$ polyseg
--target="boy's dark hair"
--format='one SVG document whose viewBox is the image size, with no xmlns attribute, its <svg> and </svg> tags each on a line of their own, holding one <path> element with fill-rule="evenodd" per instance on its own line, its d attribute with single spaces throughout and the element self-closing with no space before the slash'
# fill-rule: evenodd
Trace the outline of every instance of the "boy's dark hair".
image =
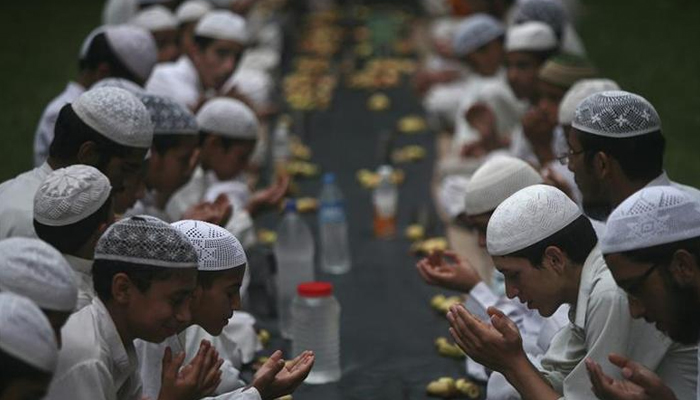
<svg viewBox="0 0 700 400">
<path fill-rule="evenodd" d="M 559 231 L 535 244 L 529 246 L 523 249 L 507 255 L 508 257 L 525 258 L 536 268 L 540 267 L 546 248 L 550 246 L 554 246 L 566 253 L 569 259 L 578 264 L 583 264 L 598 241 L 597 236 L 590 221 L 585 215 L 581 215 L 575 220 Z"/>
<path fill-rule="evenodd" d="M 659 176 L 663 171 L 663 157 L 665 146 L 665 139 L 660 131 L 655 131 L 647 134 L 626 138 L 610 138 L 579 131 L 574 128 L 575 133 L 585 153 L 586 162 L 590 163 L 595 153 L 599 151 L 603 152 L 617 160 L 625 175 L 631 180 L 639 180 L 650 181 Z"/>
<path fill-rule="evenodd" d="M 215 136 L 220 138 L 224 150 L 228 150 L 231 146 L 238 145 L 244 145 L 257 142 L 256 140 L 250 139 L 238 139 L 225 137 L 214 133 L 201 130 L 199 135 L 200 141 L 199 139 L 200 146 L 202 145 L 208 136 Z"/>
<path fill-rule="evenodd" d="M 204 289 L 208 289 L 212 287 L 213 283 L 227 272 L 227 269 L 222 271 L 198 271 L 197 278 L 197 282 L 198 286 L 200 286 Z"/>
<path fill-rule="evenodd" d="M 94 290 L 101 301 L 106 302 L 112 299 L 112 282 L 115 275 L 119 273 L 125 273 L 137 288 L 142 292 L 147 291 L 153 282 L 162 281 L 170 279 L 176 270 L 172 268 L 139 265 L 122 261 L 99 259 L 95 260 L 92 269 Z"/>
<path fill-rule="evenodd" d="M 89 141 L 96 142 L 99 154 L 99 159 L 96 168 L 102 170 L 109 162 L 112 157 L 124 157 L 132 150 L 128 147 L 117 143 L 109 139 L 82 121 L 75 112 L 70 104 L 67 104 L 62 107 L 57 118 L 54 130 L 54 138 L 50 146 L 49 153 L 49 157 L 64 160 L 70 160 L 76 157 L 80 147 L 84 143 Z"/>
<path fill-rule="evenodd" d="M 33 221 L 36 234 L 41 239 L 50 244 L 62 253 L 69 254 L 73 254 L 78 251 L 97 230 L 101 224 L 108 222 L 112 205 L 112 197 L 110 195 L 101 207 L 91 215 L 75 223 L 63 226 L 51 226 L 42 224 L 35 219 Z"/>
<path fill-rule="evenodd" d="M 182 143 L 184 139 L 191 137 L 190 135 L 174 134 L 159 134 L 153 136 L 152 149 L 155 152 L 161 155 L 165 154 L 170 149 L 178 147 Z"/>
<path fill-rule="evenodd" d="M 685 250 L 695 257 L 696 262 L 700 262 L 700 237 L 693 238 L 671 243 L 659 245 L 647 248 L 622 252 L 622 255 L 633 261 L 641 263 L 650 263 L 664 265 L 670 264 L 676 251 L 681 250 Z"/>
<path fill-rule="evenodd" d="M 193 38 L 195 44 L 199 49 L 201 51 L 205 51 L 216 39 L 208 37 L 201 36 L 195 34 Z"/>
<path fill-rule="evenodd" d="M 4 392 L 14 381 L 22 379 L 33 381 L 44 379 L 48 382 L 50 380 L 51 374 L 34 367 L 23 361 L 9 354 L 2 350 L 0 350 L 0 398 L 4 393 Z"/>
<path fill-rule="evenodd" d="M 79 60 L 79 70 L 95 70 L 100 64 L 105 63 L 109 65 L 111 77 L 126 79 L 138 83 L 143 81 L 130 71 L 116 55 L 114 51 L 110 45 L 105 33 L 101 32 L 94 37 L 90 44 L 84 57 Z"/>
</svg>

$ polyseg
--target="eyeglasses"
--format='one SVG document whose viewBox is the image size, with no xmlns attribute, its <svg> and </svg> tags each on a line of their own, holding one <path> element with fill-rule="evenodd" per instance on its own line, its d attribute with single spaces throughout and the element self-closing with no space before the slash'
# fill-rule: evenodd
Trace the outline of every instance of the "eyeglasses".
<svg viewBox="0 0 700 400">
<path fill-rule="evenodd" d="M 638 277 L 627 280 L 622 284 L 618 285 L 626 292 L 633 295 L 633 296 L 637 294 L 645 282 L 652 273 L 660 264 L 653 264 L 645 273 Z"/>
<path fill-rule="evenodd" d="M 570 150 L 566 153 L 558 156 L 557 159 L 560 163 L 562 165 L 567 165 L 569 162 L 569 158 L 572 156 L 584 153 L 586 151 L 584 150 L 574 151 Z"/>
</svg>

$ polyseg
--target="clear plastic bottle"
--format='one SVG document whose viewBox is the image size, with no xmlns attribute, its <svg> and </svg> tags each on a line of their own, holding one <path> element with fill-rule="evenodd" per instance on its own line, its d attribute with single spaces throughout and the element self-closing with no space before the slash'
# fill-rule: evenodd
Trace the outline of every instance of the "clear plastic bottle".
<svg viewBox="0 0 700 400">
<path fill-rule="evenodd" d="M 314 367 L 304 382 L 308 384 L 320 384 L 337 381 L 341 378 L 340 357 L 340 305 L 334 297 L 332 284 L 324 282 L 308 282 L 298 286 L 297 295 L 294 299 L 292 307 L 293 323 L 292 329 L 293 333 L 292 350 L 294 355 L 306 350 L 314 351 L 315 359 Z"/>
<path fill-rule="evenodd" d="M 288 116 L 281 116 L 278 121 L 274 130 L 272 140 L 272 157 L 275 165 L 289 161 L 290 155 L 290 120 Z"/>
<path fill-rule="evenodd" d="M 398 191 L 392 179 L 393 171 L 392 167 L 388 165 L 382 165 L 378 170 L 379 178 L 379 182 L 373 193 L 374 217 L 374 232 L 376 237 L 383 238 L 393 237 L 396 233 L 396 216 L 398 197 Z"/>
<path fill-rule="evenodd" d="M 326 173 L 323 178 L 324 184 L 319 196 L 320 206 L 318 215 L 321 251 L 321 267 L 322 271 L 333 274 L 342 274 L 350 271 L 351 263 L 348 241 L 348 232 L 344 200 L 341 192 L 335 182 L 335 175 L 332 173 Z"/>
<path fill-rule="evenodd" d="M 274 246 L 274 252 L 277 262 L 277 298 L 281 335 L 286 338 L 291 338 L 291 304 L 298 285 L 303 282 L 314 281 L 314 240 L 309 228 L 296 212 L 296 204 L 294 200 L 289 200 L 286 207 L 285 214 L 277 229 L 277 240 Z"/>
</svg>

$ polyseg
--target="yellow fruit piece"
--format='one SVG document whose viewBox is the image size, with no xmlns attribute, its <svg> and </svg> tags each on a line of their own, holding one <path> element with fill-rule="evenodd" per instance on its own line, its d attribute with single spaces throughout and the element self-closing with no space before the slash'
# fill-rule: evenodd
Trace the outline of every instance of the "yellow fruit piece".
<svg viewBox="0 0 700 400">
<path fill-rule="evenodd" d="M 411 252 L 417 255 L 426 255 L 430 254 L 435 251 L 445 251 L 448 247 L 448 243 L 446 238 L 442 237 L 436 237 L 417 242 L 414 243 L 411 247 Z"/>
<path fill-rule="evenodd" d="M 418 224 L 414 224 L 407 227 L 405 233 L 406 236 L 409 240 L 414 241 L 421 240 L 424 236 L 424 227 Z"/>
<path fill-rule="evenodd" d="M 437 310 L 441 310 L 442 309 L 442 305 L 446 299 L 446 298 L 443 294 L 440 294 L 436 295 L 432 298 L 430 303 L 433 308 Z"/>
<path fill-rule="evenodd" d="M 293 176 L 310 177 L 316 176 L 319 172 L 319 168 L 317 165 L 303 161 L 292 161 L 287 164 L 286 169 L 289 174 Z"/>
<path fill-rule="evenodd" d="M 277 239 L 277 235 L 276 232 L 266 229 L 259 229 L 257 234 L 258 240 L 261 243 L 267 245 L 271 245 L 275 243 Z"/>
<path fill-rule="evenodd" d="M 269 342 L 271 337 L 270 332 L 264 329 L 261 329 L 258 333 L 258 338 L 262 346 L 265 347 Z"/>
<path fill-rule="evenodd" d="M 291 395 L 286 395 L 278 398 L 274 400 L 293 400 L 293 396 L 290 394 Z"/>
<path fill-rule="evenodd" d="M 400 119 L 398 123 L 398 130 L 403 133 L 416 133 L 427 129 L 427 125 L 425 119 L 419 116 L 412 115 L 410 116 L 406 116 Z"/>
<path fill-rule="evenodd" d="M 318 203 L 317 199 L 310 197 L 305 197 L 297 199 L 297 211 L 301 213 L 312 212 L 318 210 Z"/>
<path fill-rule="evenodd" d="M 426 156 L 426 150 L 422 146 L 414 145 L 410 145 L 396 150 L 392 153 L 392 160 L 396 163 L 401 163 L 415 161 L 422 159 Z"/>
<path fill-rule="evenodd" d="M 290 149 L 291 155 L 296 159 L 308 161 L 311 157 L 311 151 L 309 147 L 305 145 L 296 137 L 291 140 Z"/>
<path fill-rule="evenodd" d="M 388 96 L 382 93 L 378 93 L 369 97 L 367 104 L 368 108 L 373 111 L 382 111 L 388 109 L 390 105 L 390 100 Z"/>
<path fill-rule="evenodd" d="M 463 301 L 461 297 L 457 296 L 453 296 L 446 298 L 446 299 L 441 305 L 441 307 L 439 311 L 444 314 L 446 314 L 453 305 L 459 304 Z"/>
<path fill-rule="evenodd" d="M 456 388 L 454 378 L 443 377 L 429 383 L 426 388 L 427 394 L 431 396 L 435 396 L 443 398 L 450 398 L 455 396 L 459 393 Z"/>
<path fill-rule="evenodd" d="M 462 394 L 466 396 L 471 399 L 477 399 L 480 395 L 480 390 L 479 386 L 469 380 L 464 378 L 459 378 L 455 383 L 456 389 Z"/>
<path fill-rule="evenodd" d="M 439 354 L 448 357 L 457 359 L 461 359 L 465 357 L 465 355 L 461 349 L 455 344 L 451 343 L 444 337 L 438 337 L 435 342 L 436 348 Z"/>
</svg>

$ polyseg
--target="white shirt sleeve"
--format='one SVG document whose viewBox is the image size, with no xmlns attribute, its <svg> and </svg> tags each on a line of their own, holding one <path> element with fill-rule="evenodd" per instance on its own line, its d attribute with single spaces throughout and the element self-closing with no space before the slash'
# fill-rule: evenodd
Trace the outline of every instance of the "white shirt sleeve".
<svg viewBox="0 0 700 400">
<path fill-rule="evenodd" d="M 117 400 L 116 393 L 116 388 L 114 387 L 111 375 L 108 369 L 104 364 L 97 360 L 90 360 L 90 361 L 78 364 L 67 371 L 61 376 L 55 377 L 51 384 L 47 395 L 46 400 Z"/>
</svg>

